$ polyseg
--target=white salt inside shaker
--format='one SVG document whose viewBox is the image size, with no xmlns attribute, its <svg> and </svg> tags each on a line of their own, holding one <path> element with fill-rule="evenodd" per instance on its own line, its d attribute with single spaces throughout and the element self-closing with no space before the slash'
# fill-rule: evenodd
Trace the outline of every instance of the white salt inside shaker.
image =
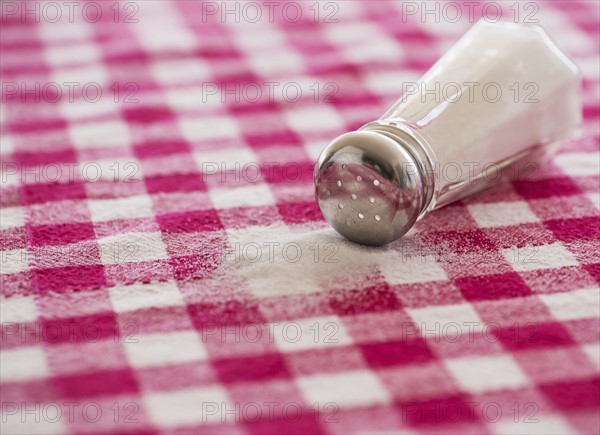
<svg viewBox="0 0 600 435">
<path fill-rule="evenodd" d="M 409 91 L 378 120 L 367 124 L 357 131 L 342 135 L 329 144 L 322 153 L 315 168 L 316 199 L 327 221 L 339 232 L 350 240 L 369 245 L 381 245 L 401 237 L 425 213 L 462 198 L 496 182 L 509 164 L 533 159 L 533 155 L 549 154 L 580 128 L 582 121 L 581 79 L 577 67 L 553 42 L 539 26 L 513 23 L 490 23 L 480 20 L 417 83 L 406 87 Z"/>
</svg>

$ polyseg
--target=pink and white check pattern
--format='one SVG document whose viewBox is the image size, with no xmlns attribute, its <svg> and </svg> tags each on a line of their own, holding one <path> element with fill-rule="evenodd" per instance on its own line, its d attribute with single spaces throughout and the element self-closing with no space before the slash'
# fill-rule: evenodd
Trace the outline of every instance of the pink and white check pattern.
<svg viewBox="0 0 600 435">
<path fill-rule="evenodd" d="M 599 433 L 599 285 L 600 281 L 599 176 L 599 9 L 597 1 L 541 2 L 536 16 L 580 66 L 584 74 L 585 126 L 582 137 L 563 146 L 555 160 L 532 181 L 510 182 L 427 216 L 409 237 L 381 250 L 365 249 L 340 240 L 322 219 L 313 199 L 312 164 L 326 141 L 376 118 L 400 95 L 402 82 L 416 79 L 471 25 L 465 20 L 452 24 L 403 15 L 400 2 L 339 2 L 334 24 L 314 19 L 310 2 L 299 2 L 305 15 L 295 24 L 277 14 L 272 25 L 204 18 L 201 2 L 140 2 L 135 24 L 122 22 L 132 6 L 125 3 L 119 21 L 105 11 L 99 22 L 54 23 L 3 15 L 0 44 L 2 81 L 18 83 L 99 83 L 109 97 L 93 103 L 64 96 L 53 103 L 52 88 L 37 103 L 33 94 L 5 92 L 2 105 L 1 270 L 2 345 L 1 360 L 2 433 L 355 433 Z M 306 90 L 297 103 L 281 97 L 255 102 L 224 95 L 240 83 L 320 83 L 319 102 Z M 269 259 L 265 242 L 305 248 L 296 263 L 277 252 Z M 102 171 L 96 181 L 81 178 L 84 164 Z M 325 83 L 337 83 L 336 101 L 325 101 Z M 137 84 L 136 103 L 124 103 L 130 82 Z M 235 176 L 236 166 L 247 165 L 253 176 Z M 252 256 L 257 243 L 264 250 L 257 262 Z M 115 104 L 113 82 L 123 85 Z M 208 98 L 206 82 L 218 85 Z M 58 166 L 63 176 L 49 182 Z M 112 180 L 117 167 L 121 172 L 119 183 Z"/>
</svg>

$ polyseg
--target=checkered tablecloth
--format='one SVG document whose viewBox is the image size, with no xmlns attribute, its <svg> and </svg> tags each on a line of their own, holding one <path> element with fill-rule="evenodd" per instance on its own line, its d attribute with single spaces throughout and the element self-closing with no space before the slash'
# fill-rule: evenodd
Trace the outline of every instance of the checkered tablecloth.
<svg viewBox="0 0 600 435">
<path fill-rule="evenodd" d="M 70 2 L 4 2 L 0 32 L 2 87 L 1 124 L 1 433 L 383 433 L 587 433 L 599 433 L 599 284 L 600 280 L 599 179 L 599 7 L 596 1 L 498 3 L 366 2 Z M 529 180 L 509 182 L 428 215 L 402 240 L 380 249 L 366 248 L 343 241 L 323 220 L 313 197 L 312 168 L 318 153 L 331 138 L 377 118 L 401 95 L 403 83 L 416 80 L 484 12 L 494 17 L 499 6 L 506 19 L 537 19 L 583 70 L 585 124 L 582 135 L 561 147 L 556 158 Z M 463 7 L 462 19 L 455 21 L 457 6 Z"/>
</svg>

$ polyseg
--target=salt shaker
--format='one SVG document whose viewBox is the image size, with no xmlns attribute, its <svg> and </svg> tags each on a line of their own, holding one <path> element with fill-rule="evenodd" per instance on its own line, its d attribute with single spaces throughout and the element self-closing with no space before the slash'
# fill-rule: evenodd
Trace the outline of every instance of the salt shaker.
<svg viewBox="0 0 600 435">
<path fill-rule="evenodd" d="M 550 155 L 560 143 L 578 131 L 582 122 L 581 78 L 578 68 L 553 42 L 540 26 L 501 22 L 489 23 L 482 20 L 475 24 L 416 84 L 405 84 L 403 97 L 379 119 L 368 123 L 357 131 L 343 134 L 326 146 L 316 163 L 314 179 L 316 199 L 325 218 L 333 228 L 348 239 L 361 244 L 379 246 L 401 237 L 427 213 L 489 186 L 502 179 L 504 170 L 535 156 Z"/>
</svg>

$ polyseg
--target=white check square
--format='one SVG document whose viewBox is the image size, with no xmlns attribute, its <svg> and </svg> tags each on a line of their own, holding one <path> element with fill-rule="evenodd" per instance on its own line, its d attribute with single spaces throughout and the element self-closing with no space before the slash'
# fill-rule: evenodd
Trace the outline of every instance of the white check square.
<svg viewBox="0 0 600 435">
<path fill-rule="evenodd" d="M 445 364 L 460 385 L 469 392 L 475 394 L 493 390 L 499 390 L 509 388 L 519 388 L 528 385 L 528 378 L 518 365 L 510 355 L 493 355 L 491 356 L 471 357 L 447 360 Z"/>
<path fill-rule="evenodd" d="M 537 414 L 535 407 L 528 407 L 527 414 L 535 414 L 528 418 L 522 415 L 520 419 L 515 420 L 515 416 L 501 419 L 500 421 L 488 425 L 493 434 L 502 435 L 521 435 L 525 434 L 532 435 L 565 434 L 577 433 L 568 423 L 565 419 L 558 415 L 554 415 L 547 413 L 543 413 Z M 518 404 L 521 406 L 526 406 L 526 404 Z"/>
<path fill-rule="evenodd" d="M 600 343 L 591 343 L 582 346 L 582 349 L 588 358 L 600 372 Z"/>
<path fill-rule="evenodd" d="M 146 367 L 206 360 L 208 355 L 206 350 L 201 342 L 200 337 L 196 331 L 173 331 L 175 332 L 144 334 L 134 334 L 129 341 L 125 343 L 125 348 L 128 359 L 134 367 Z"/>
<path fill-rule="evenodd" d="M 20 435 L 33 435 L 37 434 L 44 435 L 63 435 L 70 432 L 65 422 L 60 420 L 65 419 L 59 407 L 57 410 L 57 415 L 64 418 L 56 420 L 51 420 L 50 424 L 48 418 L 39 418 L 40 414 L 28 416 L 24 408 L 19 409 L 20 404 L 7 402 L 3 402 L 2 427 L 3 434 Z M 59 404 L 55 403 L 44 404 L 47 408 L 47 412 L 54 411 L 52 407 Z M 17 412 L 11 412 L 11 406 L 17 406 Z"/>
<path fill-rule="evenodd" d="M 152 75 L 162 84 L 169 86 L 176 84 L 182 84 L 200 82 L 210 77 L 210 69 L 206 63 L 196 59 L 180 59 L 176 60 L 162 60 L 154 62 L 151 67 Z"/>
<path fill-rule="evenodd" d="M 176 111 L 205 109 L 208 107 L 215 107 L 222 104 L 222 98 L 219 90 L 210 84 L 203 84 L 202 87 L 194 87 L 172 88 L 164 90 L 166 101 L 169 106 Z"/>
<path fill-rule="evenodd" d="M 257 157 L 251 149 L 247 148 L 236 148 L 220 151 L 197 152 L 192 155 L 200 171 L 206 175 L 216 174 L 220 171 L 238 171 L 233 174 L 224 174 L 228 177 L 224 179 L 241 180 L 243 171 L 247 171 L 254 175 L 254 172 L 249 172 L 259 169 L 259 163 Z"/>
<path fill-rule="evenodd" d="M 128 147 L 131 142 L 131 137 L 128 126 L 123 121 L 112 121 L 74 124 L 69 129 L 69 133 L 72 140 L 76 147 L 83 149 L 94 148 L 107 148 Z"/>
<path fill-rule="evenodd" d="M 38 311 L 33 296 L 13 296 L 8 298 L 4 298 L 0 300 L 0 318 L 3 324 L 14 323 L 31 322 L 36 320 L 38 316 Z"/>
<path fill-rule="evenodd" d="M 21 227 L 24 225 L 25 219 L 22 207 L 11 207 L 0 209 L 0 230 Z"/>
<path fill-rule="evenodd" d="M 280 49 L 278 50 L 261 50 L 255 51 L 256 54 L 249 56 L 250 66 L 257 75 L 265 77 L 271 77 L 276 74 L 296 74 L 301 72 L 304 68 L 304 60 L 302 56 L 292 50 L 286 49 Z M 275 87 L 275 92 L 281 93 L 284 84 L 278 82 L 279 86 Z"/>
<path fill-rule="evenodd" d="M 82 120 L 86 118 L 101 117 L 118 117 L 120 114 L 120 106 L 114 103 L 114 99 L 110 98 L 102 98 L 97 102 L 92 104 L 84 99 L 82 98 L 71 101 L 64 99 L 59 103 L 59 110 L 62 116 L 71 121 Z"/>
<path fill-rule="evenodd" d="M 23 249 L 19 249 L 4 251 L 0 251 L 0 274 L 12 274 L 21 272 L 29 270 L 28 252 L 27 249 Z"/>
<path fill-rule="evenodd" d="M 53 22 L 44 19 L 40 20 L 40 24 L 37 30 L 40 36 L 41 40 L 51 43 L 64 42 L 75 40 L 87 40 L 93 36 L 94 28 L 85 20 L 75 20 L 69 21 L 69 12 L 64 8 L 65 13 L 62 13 L 57 22 Z"/>
<path fill-rule="evenodd" d="M 264 184 L 257 184 L 234 188 L 228 188 L 210 189 L 209 194 L 213 205 L 218 209 L 226 209 L 240 207 L 251 207 L 273 205 L 277 202 L 272 194 L 268 185 Z"/>
<path fill-rule="evenodd" d="M 189 54 L 190 50 L 193 50 L 198 47 L 198 38 L 187 27 L 182 21 L 182 18 L 171 3 L 164 2 L 151 2 L 139 3 L 139 13 L 135 13 L 135 19 L 146 25 L 132 25 L 132 31 L 136 32 L 137 38 L 143 46 L 145 51 L 161 55 L 168 53 Z"/>
<path fill-rule="evenodd" d="M 453 335 L 467 336 L 473 331 L 479 331 L 483 329 L 483 324 L 482 320 L 470 304 L 458 304 L 454 305 L 432 306 L 421 308 L 406 309 L 423 335 L 433 334 L 438 335 L 450 334 Z"/>
<path fill-rule="evenodd" d="M 324 105 L 320 106 L 289 109 L 285 113 L 285 118 L 288 125 L 294 130 L 300 133 L 309 132 L 316 132 L 344 129 L 344 122 L 341 116 L 335 109 Z"/>
<path fill-rule="evenodd" d="M 596 193 L 590 193 L 586 195 L 589 201 L 598 209 L 600 209 L 600 193 L 594 192 Z"/>
<path fill-rule="evenodd" d="M 549 245 L 527 246 L 520 248 L 516 247 L 505 249 L 501 251 L 504 257 L 512 266 L 514 270 L 519 272 L 553 268 L 558 268 L 570 266 L 577 266 L 578 262 L 575 258 L 562 244 L 557 242 Z"/>
<path fill-rule="evenodd" d="M 565 174 L 572 176 L 596 176 L 600 175 L 600 152 L 573 152 L 571 153 L 561 153 L 554 158 L 554 163 L 560 167 Z"/>
<path fill-rule="evenodd" d="M 318 281 L 326 276 L 323 271 L 330 270 L 328 263 L 314 261 L 315 252 L 306 247 L 313 246 L 311 236 L 318 242 L 318 237 L 314 234 L 307 236 L 302 245 L 298 245 L 298 237 L 291 233 L 290 228 L 284 224 L 275 224 L 268 226 L 257 226 L 227 230 L 229 244 L 227 249 L 223 254 L 224 262 L 237 265 L 236 274 L 243 279 L 253 295 L 260 298 L 322 291 Z"/>
<path fill-rule="evenodd" d="M 131 285 L 127 285 L 117 286 L 109 288 L 110 299 L 113 307 L 116 312 L 124 312 L 156 307 L 183 306 L 184 302 L 182 295 L 175 282 L 167 281 L 168 282 L 142 283 L 135 283 Z"/>
<path fill-rule="evenodd" d="M 29 346 L 17 348 L 0 350 L 0 380 L 3 382 L 26 381 L 34 379 L 38 379 L 47 378 L 50 374 L 46 358 L 43 347 L 39 346 Z"/>
<path fill-rule="evenodd" d="M 254 51 L 269 48 L 280 47 L 285 44 L 286 38 L 285 34 L 280 30 L 273 27 L 265 27 L 259 32 L 245 31 L 237 32 L 232 35 L 236 45 L 246 51 Z M 239 29 L 238 26 L 234 26 L 231 30 L 233 31 Z"/>
<path fill-rule="evenodd" d="M 478 225 L 481 228 L 517 225 L 527 223 L 539 222 L 539 219 L 525 201 L 513 201 L 509 202 L 482 203 L 470 204 L 467 207 L 471 215 Z"/>
<path fill-rule="evenodd" d="M 109 75 L 107 69 L 100 63 L 95 63 L 88 66 L 83 66 L 71 67 L 65 66 L 52 72 L 51 81 L 65 87 L 63 98 L 68 98 L 68 90 L 64 84 L 69 83 L 75 83 L 75 92 L 83 92 L 83 87 L 87 85 L 86 92 L 89 92 L 88 96 L 92 101 L 96 99 L 102 100 L 102 94 L 99 93 L 101 88 L 106 93 L 105 86 L 109 84 Z"/>
<path fill-rule="evenodd" d="M 182 390 L 163 392 L 152 392 L 144 395 L 144 402 L 151 418 L 156 425 L 163 428 L 168 427 L 182 427 L 186 425 L 203 424 L 214 424 L 223 423 L 227 416 L 225 411 L 234 409 L 234 405 L 230 401 L 224 388 L 217 386 L 202 388 L 193 388 Z M 231 420 L 236 417 L 228 415 Z"/>
<path fill-rule="evenodd" d="M 129 219 L 150 217 L 154 216 L 152 206 L 152 202 L 149 196 L 145 195 L 138 195 L 134 196 L 112 199 L 95 199 L 87 201 L 88 207 L 90 211 L 93 222 L 99 222 L 123 219 Z"/>
<path fill-rule="evenodd" d="M 297 379 L 298 385 L 308 403 L 327 403 L 332 402 L 341 408 L 346 408 L 366 406 L 371 406 L 389 403 L 391 399 L 389 394 L 384 386 L 374 373 L 366 371 L 350 371 L 346 372 L 301 377 Z"/>
<path fill-rule="evenodd" d="M 439 263 L 436 261 L 434 256 L 415 256 L 393 255 L 386 258 L 380 265 L 381 271 L 387 281 L 392 285 L 399 284 L 407 284 L 447 280 L 448 278 L 446 273 Z"/>
<path fill-rule="evenodd" d="M 165 246 L 159 232 L 132 232 L 130 233 L 120 234 L 103 238 L 98 241 L 101 249 L 101 259 L 104 264 L 119 264 L 132 262 L 149 261 L 169 258 Z"/>
<path fill-rule="evenodd" d="M 341 346 L 346 346 L 352 343 L 352 339 L 346 330 L 341 320 L 336 316 L 328 316 L 324 317 L 311 318 L 277 322 L 271 325 L 273 337 L 276 344 L 279 349 L 284 352 L 293 352 L 311 349 L 326 348 Z"/>
<path fill-rule="evenodd" d="M 81 161 L 81 173 L 82 177 L 85 181 L 96 182 L 101 180 L 119 183 L 136 183 L 141 182 L 143 175 L 141 171 L 141 162 L 135 158 L 131 157 L 122 157 L 124 158 L 104 159 L 99 159 L 91 161 Z"/>
<path fill-rule="evenodd" d="M 600 300 L 600 288 L 596 287 L 594 288 L 584 289 L 568 292 L 545 294 L 539 296 L 547 306 L 551 314 L 556 320 L 563 321 L 576 320 L 588 318 L 597 318 L 599 314 Z"/>
<path fill-rule="evenodd" d="M 404 52 L 400 44 L 389 38 L 383 36 L 374 41 L 363 42 L 348 46 L 343 49 L 344 57 L 357 64 L 365 64 L 369 62 L 376 62 L 389 61 L 396 62 L 404 57 Z"/>
<path fill-rule="evenodd" d="M 378 71 L 368 72 L 365 76 L 365 84 L 369 89 L 371 91 L 377 94 L 386 96 L 392 94 L 401 95 L 409 90 L 408 89 L 407 83 L 418 83 L 419 75 L 407 70 L 399 69 L 394 70 Z"/>
<path fill-rule="evenodd" d="M 209 117 L 206 116 L 202 117 L 185 117 L 178 121 L 183 137 L 192 142 L 213 140 L 218 139 L 231 139 L 239 136 L 239 129 L 237 124 L 232 117 L 222 116 L 215 116 Z"/>
<path fill-rule="evenodd" d="M 44 55 L 48 63 L 56 67 L 58 67 L 75 62 L 80 63 L 89 63 L 97 61 L 101 59 L 101 54 L 97 45 L 86 42 L 71 44 L 50 45 L 44 50 Z"/>
<path fill-rule="evenodd" d="M 0 136 L 0 154 L 4 154 L 6 155 L 12 153 L 14 149 L 14 145 L 13 140 L 10 135 L 9 135 L 5 133 L 4 134 Z M 2 183 L 4 184 L 6 180 L 6 179 L 5 175 L 7 174 L 2 173 Z M 1 119 L 0 122 L 4 123 Z M 0 110 L 2 110 L 1 107 Z"/>
<path fill-rule="evenodd" d="M 352 45 L 363 42 L 368 34 L 371 39 L 373 34 L 379 36 L 381 35 L 380 29 L 374 24 L 365 22 L 348 22 L 346 23 L 341 23 L 335 26 L 328 26 L 324 28 L 324 34 L 325 38 L 334 44 L 343 45 Z"/>
</svg>

